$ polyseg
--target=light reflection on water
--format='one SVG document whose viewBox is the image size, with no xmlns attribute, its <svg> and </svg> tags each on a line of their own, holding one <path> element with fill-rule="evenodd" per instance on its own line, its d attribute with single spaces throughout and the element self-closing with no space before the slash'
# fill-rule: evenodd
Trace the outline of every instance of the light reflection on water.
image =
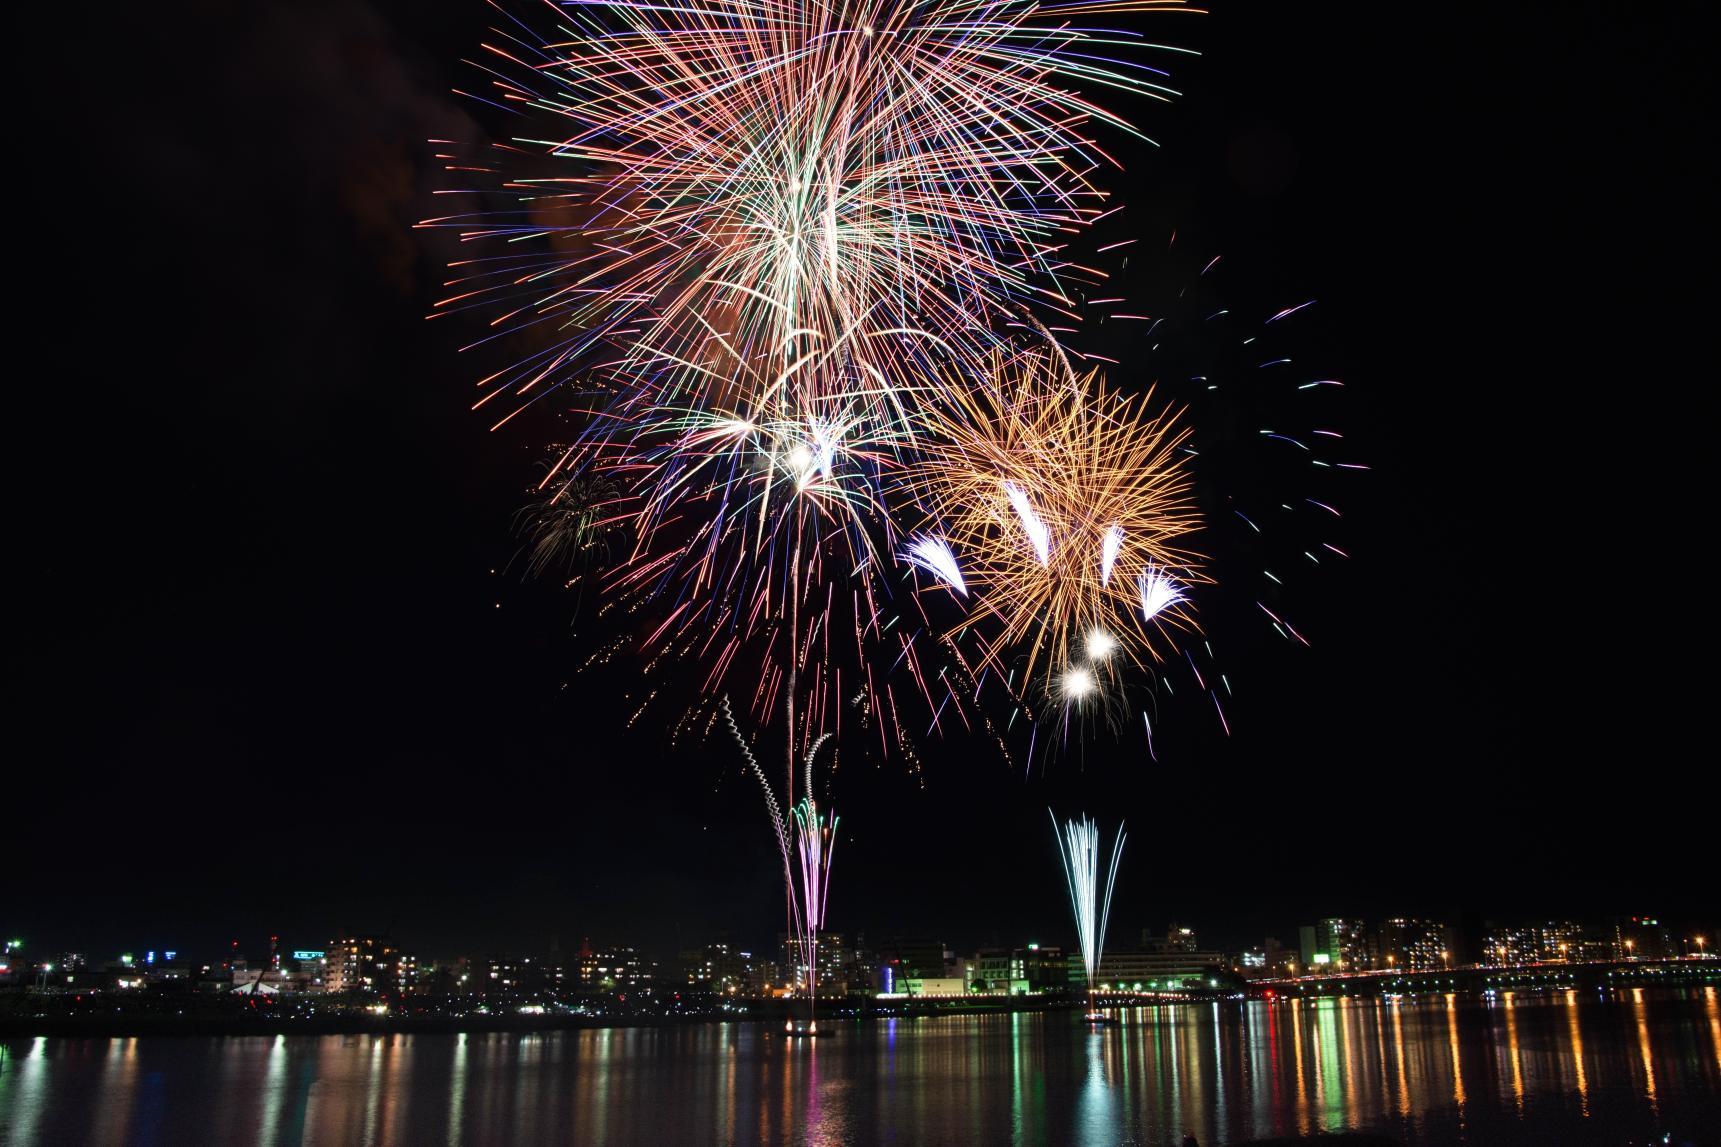
<svg viewBox="0 0 1721 1147">
<path fill-rule="evenodd" d="M 0 1144 L 341 1144 L 638 1143 L 778 1143 L 824 1147 L 865 1142 L 1059 1144 L 1176 1143 L 1191 1133 L 1204 1145 L 1348 1129 L 1373 1129 L 1413 1142 L 1627 1142 L 1661 1131 L 1703 1142 L 1721 1121 L 1721 1002 L 1714 988 L 1685 991 L 1510 993 L 1490 999 L 1438 995 L 1409 1000 L 1318 1000 L 1146 1007 L 1117 1013 L 1123 1024 L 1092 1032 L 1072 1013 L 994 1015 L 840 1025 L 816 1044 L 784 1040 L 771 1024 L 511 1034 L 12 1040 L 0 1074 Z"/>
</svg>

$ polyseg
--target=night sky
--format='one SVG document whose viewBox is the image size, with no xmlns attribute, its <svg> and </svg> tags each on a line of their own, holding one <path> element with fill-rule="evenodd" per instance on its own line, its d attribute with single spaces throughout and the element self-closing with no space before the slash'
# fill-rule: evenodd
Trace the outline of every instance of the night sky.
<svg viewBox="0 0 1721 1147">
<path fill-rule="evenodd" d="M 633 668 L 577 674 L 591 641 L 573 597 L 521 577 L 514 521 L 551 428 L 528 420 L 495 435 L 467 404 L 485 366 L 454 353 L 473 329 L 424 321 L 448 252 L 411 227 L 444 181 L 425 138 L 476 138 L 499 128 L 452 95 L 489 20 L 484 4 L 449 2 L 137 6 L 107 21 L 86 55 L 32 95 L 21 177 L 10 390 L 7 724 L 0 928 L 58 950 L 318 942 L 342 928 L 388 930 L 426 956 L 611 940 L 669 950 L 719 936 L 759 945 L 781 925 L 777 862 L 757 793 L 726 740 L 668 748 L 669 702 L 624 733 L 640 684 Z M 1656 5 L 1655 23 L 1602 3 L 1404 9 L 1376 3 L 1219 4 L 1212 15 L 1152 18 L 1155 35 L 1205 53 L 1177 67 L 1174 106 L 1129 108 L 1163 146 L 1124 150 L 1127 233 L 1142 239 L 1124 286 L 1149 312 L 1191 264 L 1224 254 L 1224 305 L 1269 310 L 1319 299 L 1299 321 L 1300 355 L 1347 386 L 1337 420 L 1371 473 L 1348 484 L 1342 533 L 1351 562 L 1327 564 L 1286 599 L 1312 649 L 1285 643 L 1255 616 L 1213 621 L 1236 694 L 1226 738 L 1202 697 L 1162 698 L 1157 763 L 1135 731 L 1022 770 L 964 737 L 922 744 L 923 772 L 846 756 L 834 792 L 844 823 L 828 924 L 838 931 L 939 935 L 960 945 L 1063 939 L 1070 928 L 1045 807 L 1130 822 L 1114 934 L 1178 919 L 1239 945 L 1326 914 L 1713 912 L 1714 827 L 1698 795 L 1713 772 L 1708 477 L 1715 291 L 1713 98 L 1706 5 Z"/>
</svg>

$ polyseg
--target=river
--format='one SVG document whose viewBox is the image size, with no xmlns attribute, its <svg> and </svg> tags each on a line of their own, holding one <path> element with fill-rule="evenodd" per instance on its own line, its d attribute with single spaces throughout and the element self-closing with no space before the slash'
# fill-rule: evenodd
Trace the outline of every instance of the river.
<svg viewBox="0 0 1721 1147">
<path fill-rule="evenodd" d="M 1202 1146 L 1346 1130 L 1379 1133 L 1401 1143 L 1537 1144 L 1721 1143 L 1721 1000 L 1713 987 L 1474 996 L 1214 1003 L 1121 1010 L 1117 1027 L 1090 1030 L 1075 1013 L 1053 1012 L 851 1022 L 812 1042 L 787 1040 L 769 1024 L 739 1023 L 507 1034 L 11 1039 L 0 1065 L 0 1142 L 9 1145 L 295 1145 L 680 1144 L 1179 1144 L 1192 1134 Z"/>
</svg>

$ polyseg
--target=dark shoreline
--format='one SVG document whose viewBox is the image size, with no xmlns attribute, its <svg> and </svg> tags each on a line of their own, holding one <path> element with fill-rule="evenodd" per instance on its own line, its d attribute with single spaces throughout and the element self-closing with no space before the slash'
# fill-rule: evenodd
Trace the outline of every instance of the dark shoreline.
<svg viewBox="0 0 1721 1147">
<path fill-rule="evenodd" d="M 714 1023 L 745 1023 L 779 1027 L 787 1020 L 804 1016 L 802 1002 L 758 1001 L 743 1009 L 684 1013 L 621 1015 L 543 1014 L 370 1015 L 346 1012 L 307 1016 L 261 1014 L 245 1011 L 116 1015 L 94 1013 L 22 1017 L 0 1015 L 0 1041 L 36 1038 L 179 1036 L 452 1034 L 470 1032 L 492 1034 L 649 1027 L 672 1027 Z M 914 1020 L 944 1016 L 1064 1011 L 1079 1012 L 1086 1006 L 1084 1000 L 1057 998 L 1011 1003 L 936 1002 L 885 1008 L 836 1005 L 820 1009 L 820 1025 L 834 1035 L 845 1025 L 883 1020 Z M 1203 1002 L 1214 997 L 1201 998 L 1168 1002 Z"/>
<path fill-rule="evenodd" d="M 375 1015 L 339 1009 L 312 1015 L 280 1014 L 234 1006 L 231 998 L 185 997 L 188 1010 L 171 1013 L 140 1011 L 124 1014 L 90 1011 L 52 1015 L 20 1015 L 0 1008 L 0 1045 L 36 1038 L 224 1037 L 229 1036 L 446 1034 L 523 1034 L 619 1028 L 672 1027 L 716 1023 L 758 1024 L 779 1029 L 788 1019 L 802 1019 L 804 1003 L 779 1000 L 749 1001 L 744 1005 L 679 1012 L 595 1015 L 574 1013 L 532 1015 L 519 1012 Z M 884 1020 L 914 1021 L 945 1016 L 1000 1015 L 1028 1012 L 1068 1012 L 1073 1021 L 1088 1005 L 1084 997 L 1056 996 L 987 1000 L 894 1001 L 883 1007 L 870 1000 L 820 1006 L 821 1033 L 839 1037 L 844 1026 Z M 1154 999 L 1126 998 L 1100 999 L 1101 1007 L 1116 1008 L 1198 1004 L 1242 1000 L 1237 994 L 1216 992 Z M 1553 984 L 1518 988 L 1526 994 L 1567 990 Z M 1418 993 L 1408 999 L 1433 998 L 1441 993 Z M 1665 984 L 1654 986 L 1674 990 L 1690 985 Z M 1459 991 L 1463 996 L 1481 996 L 1476 991 Z M 1385 998 L 1360 994 L 1349 998 Z"/>
</svg>

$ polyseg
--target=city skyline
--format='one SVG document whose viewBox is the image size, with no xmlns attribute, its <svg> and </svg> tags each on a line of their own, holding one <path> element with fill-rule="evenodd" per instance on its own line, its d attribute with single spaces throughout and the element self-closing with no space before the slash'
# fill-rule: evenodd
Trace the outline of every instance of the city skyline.
<svg viewBox="0 0 1721 1147">
<path fill-rule="evenodd" d="M 1271 975 L 1305 975 L 1561 962 L 1678 958 L 1713 954 L 1718 918 L 1677 919 L 1646 915 L 1591 915 L 1574 917 L 1528 916 L 1511 918 L 1399 916 L 1331 916 L 1281 927 L 1243 943 L 1176 919 L 1164 925 L 1119 923 L 1109 936 L 1101 966 L 1119 954 L 1197 953 L 1246 980 Z M 524 947 L 484 943 L 432 952 L 414 944 L 411 937 L 360 929 L 340 929 L 325 939 L 312 933 L 295 937 L 269 934 L 264 958 L 252 956 L 257 937 L 237 938 L 215 948 L 167 948 L 155 939 L 111 949 L 85 948 L 78 959 L 145 970 L 159 963 L 209 967 L 237 963 L 253 969 L 278 968 L 286 956 L 323 956 L 355 943 L 379 946 L 430 966 L 469 961 L 571 959 L 597 952 L 632 952 L 655 968 L 671 969 L 718 947 L 782 966 L 803 959 L 783 932 L 749 942 L 727 930 L 667 949 L 640 944 L 629 936 L 581 936 L 569 945 L 557 939 Z M 1075 933 L 1065 936 L 1056 928 L 1007 937 L 995 931 L 987 941 L 939 932 L 912 934 L 886 928 L 874 932 L 832 931 L 833 951 L 888 950 L 900 944 L 934 945 L 948 954 L 1045 948 L 1067 958 L 1072 977 L 1082 964 Z M 14 935 L 5 945 L 0 977 L 12 976 L 58 961 L 78 946 Z M 820 965 L 840 957 L 824 952 Z"/>
</svg>

